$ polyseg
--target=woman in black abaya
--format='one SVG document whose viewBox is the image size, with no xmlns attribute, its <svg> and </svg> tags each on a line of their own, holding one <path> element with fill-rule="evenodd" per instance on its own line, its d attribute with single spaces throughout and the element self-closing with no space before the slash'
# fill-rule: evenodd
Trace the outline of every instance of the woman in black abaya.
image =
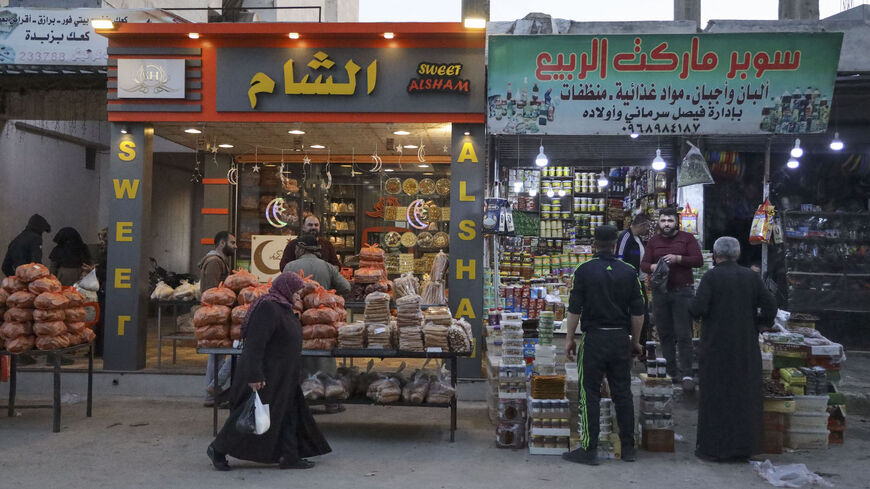
<svg viewBox="0 0 870 489">
<path fill-rule="evenodd" d="M 216 438 L 209 446 L 207 452 L 215 468 L 222 471 L 231 470 L 225 456 L 267 464 L 278 463 L 281 469 L 305 469 L 313 467 L 314 463 L 303 458 L 329 453 L 331 449 L 316 425 L 302 392 L 300 371 L 302 336 L 300 323 L 292 309 L 293 295 L 303 287 L 302 279 L 295 273 L 283 273 L 273 281 L 269 293 L 257 299 L 250 307 L 242 327 L 244 347 L 231 387 L 232 409 L 228 419 Z M 263 403 L 270 405 L 270 429 L 262 435 L 240 433 L 234 426 L 251 391 L 257 391 Z"/>
</svg>

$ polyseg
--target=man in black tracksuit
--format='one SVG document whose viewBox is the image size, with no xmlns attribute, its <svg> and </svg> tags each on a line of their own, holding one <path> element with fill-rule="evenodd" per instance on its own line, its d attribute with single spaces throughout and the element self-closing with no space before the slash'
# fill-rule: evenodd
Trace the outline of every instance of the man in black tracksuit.
<svg viewBox="0 0 870 489">
<path fill-rule="evenodd" d="M 562 455 L 566 460 L 589 465 L 597 465 L 597 449 L 599 433 L 600 389 L 603 376 L 607 376 L 620 430 L 622 457 L 624 461 L 636 461 L 636 450 L 634 444 L 634 416 L 631 389 L 631 356 L 642 352 L 639 338 L 643 322 L 644 301 L 635 269 L 614 256 L 618 230 L 612 226 L 600 226 L 595 231 L 595 247 L 597 252 L 594 258 L 580 265 L 575 271 L 568 309 L 567 324 L 566 356 L 573 361 L 576 347 L 575 332 L 582 315 L 578 365 L 580 388 L 581 447 Z"/>
</svg>

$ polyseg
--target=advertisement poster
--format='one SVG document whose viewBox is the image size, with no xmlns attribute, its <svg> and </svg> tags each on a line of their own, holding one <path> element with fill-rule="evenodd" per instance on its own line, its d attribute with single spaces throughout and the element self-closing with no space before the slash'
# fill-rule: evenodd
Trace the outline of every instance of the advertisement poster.
<svg viewBox="0 0 870 489">
<path fill-rule="evenodd" d="M 495 134 L 595 134 L 604 135 L 739 134 L 797 134 L 823 132 L 827 129 L 843 33 L 775 33 L 771 34 L 620 35 L 591 36 L 556 35 L 534 36 L 489 36 L 489 52 L 487 113 L 489 130 Z"/>
</svg>

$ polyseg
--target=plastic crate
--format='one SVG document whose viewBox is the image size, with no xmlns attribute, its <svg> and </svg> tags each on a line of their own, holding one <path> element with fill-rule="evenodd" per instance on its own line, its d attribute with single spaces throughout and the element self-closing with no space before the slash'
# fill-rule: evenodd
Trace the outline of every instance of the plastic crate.
<svg viewBox="0 0 870 489">
<path fill-rule="evenodd" d="M 764 412 L 781 413 L 789 414 L 795 412 L 796 406 L 793 398 L 773 399 L 769 399 L 765 398 L 763 402 L 763 408 Z"/>
<path fill-rule="evenodd" d="M 675 450 L 674 430 L 658 429 L 643 429 L 641 444 L 644 449 L 651 452 L 674 452 Z"/>
<path fill-rule="evenodd" d="M 827 395 L 821 396 L 805 396 L 798 395 L 794 396 L 795 408 L 795 412 L 802 413 L 819 413 L 826 412 L 829 398 Z"/>
<path fill-rule="evenodd" d="M 796 412 L 787 417 L 786 422 L 786 426 L 787 430 L 814 431 L 826 430 L 828 426 L 828 416 L 827 412 L 821 413 L 806 413 Z"/>
<path fill-rule="evenodd" d="M 787 430 L 785 434 L 784 446 L 793 449 L 819 449 L 828 447 L 829 439 L 829 431 L 825 429 L 823 430 Z"/>
</svg>

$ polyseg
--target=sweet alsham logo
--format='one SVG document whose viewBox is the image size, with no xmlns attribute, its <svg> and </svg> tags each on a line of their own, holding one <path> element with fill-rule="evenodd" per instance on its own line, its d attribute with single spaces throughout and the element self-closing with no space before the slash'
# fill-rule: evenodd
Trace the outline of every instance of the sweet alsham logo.
<svg viewBox="0 0 870 489">
<path fill-rule="evenodd" d="M 149 64 L 142 63 L 136 71 L 132 78 L 134 85 L 124 90 L 131 92 L 139 92 L 145 94 L 151 93 L 155 94 L 176 92 L 176 90 L 167 86 L 170 81 L 170 76 L 164 67 L 158 64 L 148 63 Z"/>
<path fill-rule="evenodd" d="M 407 89 L 409 94 L 426 93 L 447 93 L 470 94 L 470 81 L 466 79 L 461 79 L 460 76 L 463 66 L 461 63 L 434 63 L 422 62 L 418 64 L 416 72 L 417 77 L 410 79 Z"/>
</svg>

